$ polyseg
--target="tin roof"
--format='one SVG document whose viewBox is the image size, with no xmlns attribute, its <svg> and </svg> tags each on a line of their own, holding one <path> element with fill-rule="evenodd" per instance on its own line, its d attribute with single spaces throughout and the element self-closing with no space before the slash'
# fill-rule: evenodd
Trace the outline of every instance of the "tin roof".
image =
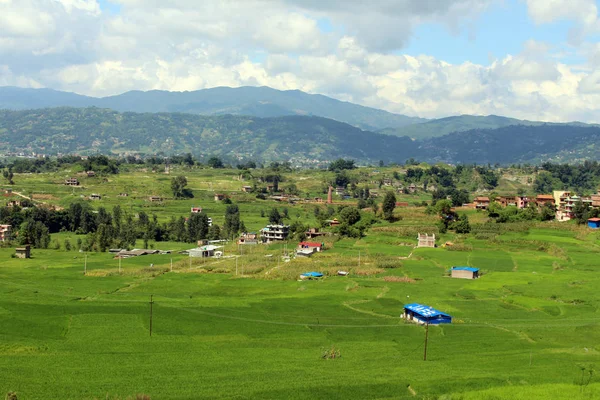
<svg viewBox="0 0 600 400">
<path fill-rule="evenodd" d="M 451 316 L 447 314 L 428 306 L 414 303 L 404 305 L 404 309 L 411 311 L 424 317 L 436 317 L 440 316 L 451 317 Z"/>
<path fill-rule="evenodd" d="M 600 218 L 590 218 L 589 217 L 588 222 L 599 222 L 600 220 Z"/>
<path fill-rule="evenodd" d="M 322 273 L 316 272 L 308 272 L 301 274 L 301 276 L 318 277 L 322 277 L 323 275 Z"/>
<path fill-rule="evenodd" d="M 451 268 L 453 269 L 451 270 L 462 270 L 474 272 L 478 272 L 479 270 L 478 268 L 463 266 L 455 266 Z"/>
</svg>

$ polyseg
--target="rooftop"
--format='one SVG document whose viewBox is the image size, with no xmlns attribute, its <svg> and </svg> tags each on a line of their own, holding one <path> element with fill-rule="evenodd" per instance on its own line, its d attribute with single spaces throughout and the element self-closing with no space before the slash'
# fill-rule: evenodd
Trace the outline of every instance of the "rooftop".
<svg viewBox="0 0 600 400">
<path fill-rule="evenodd" d="M 425 317 L 434 317 L 441 316 L 452 317 L 447 314 L 428 306 L 414 303 L 404 305 L 404 309 L 406 309 L 415 313 L 421 315 Z"/>
</svg>

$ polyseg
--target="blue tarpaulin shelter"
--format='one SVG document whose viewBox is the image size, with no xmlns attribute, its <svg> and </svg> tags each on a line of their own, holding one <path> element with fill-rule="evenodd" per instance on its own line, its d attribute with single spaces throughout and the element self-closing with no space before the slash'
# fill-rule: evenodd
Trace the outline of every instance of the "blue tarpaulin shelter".
<svg viewBox="0 0 600 400">
<path fill-rule="evenodd" d="M 437 324 L 451 323 L 452 317 L 449 315 L 433 308 L 429 306 L 416 303 L 412 303 L 404 306 L 404 312 L 402 318 L 420 323 Z"/>
<path fill-rule="evenodd" d="M 318 272 L 307 272 L 300 275 L 301 278 L 318 278 L 323 277 L 323 274 Z"/>
</svg>

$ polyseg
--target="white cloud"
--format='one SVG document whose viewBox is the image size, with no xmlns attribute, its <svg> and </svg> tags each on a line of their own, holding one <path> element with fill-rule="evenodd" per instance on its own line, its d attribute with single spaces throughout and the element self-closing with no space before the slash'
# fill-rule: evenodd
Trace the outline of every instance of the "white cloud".
<svg viewBox="0 0 600 400">
<path fill-rule="evenodd" d="M 589 62 L 587 66 L 568 66 L 553 56 L 554 47 L 546 43 L 528 40 L 519 54 L 504 55 L 486 65 L 467 62 L 451 64 L 427 55 L 412 57 L 398 52 L 409 40 L 415 27 L 424 23 L 442 24 L 451 33 L 466 29 L 495 0 L 381 0 L 369 3 L 361 0 L 248 0 L 241 1 L 149 0 L 112 0 L 121 7 L 118 15 L 103 13 L 95 0 L 18 0 L 0 0 L 0 85 L 48 87 L 93 95 L 111 95 L 134 89 L 191 90 L 217 86 L 265 85 L 280 89 L 299 89 L 404 114 L 435 117 L 457 114 L 499 114 L 523 118 L 554 121 L 575 119 L 600 122 L 600 77 L 592 68 L 600 65 L 600 46 L 587 42 L 579 48 Z M 582 0 L 527 0 L 527 6 L 532 19 L 540 24 L 566 18 L 577 21 L 587 36 L 598 28 L 597 10 L 593 2 Z M 332 25 L 332 29 L 321 29 L 323 20 Z"/>
</svg>

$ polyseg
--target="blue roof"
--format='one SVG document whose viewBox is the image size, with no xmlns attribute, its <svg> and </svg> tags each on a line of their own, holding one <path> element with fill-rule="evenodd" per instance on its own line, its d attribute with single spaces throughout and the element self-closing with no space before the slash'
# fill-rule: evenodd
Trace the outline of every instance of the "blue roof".
<svg viewBox="0 0 600 400">
<path fill-rule="evenodd" d="M 322 273 L 316 272 L 307 272 L 300 275 L 304 276 L 317 277 L 322 277 L 323 275 Z"/>
<path fill-rule="evenodd" d="M 404 305 L 404 309 L 411 311 L 420 315 L 428 318 L 441 316 L 446 317 L 452 317 L 447 314 L 428 306 L 414 303 Z"/>
<path fill-rule="evenodd" d="M 479 270 L 478 268 L 462 266 L 456 266 L 451 268 L 453 269 L 451 270 L 462 270 L 474 272 L 478 272 Z"/>
</svg>

